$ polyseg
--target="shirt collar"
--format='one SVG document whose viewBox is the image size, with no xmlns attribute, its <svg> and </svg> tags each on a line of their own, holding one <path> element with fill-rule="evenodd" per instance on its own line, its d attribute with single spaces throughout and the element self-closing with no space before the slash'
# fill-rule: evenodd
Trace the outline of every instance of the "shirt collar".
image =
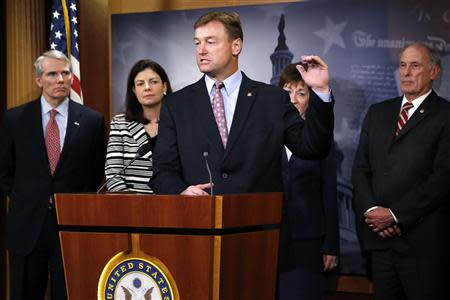
<svg viewBox="0 0 450 300">
<path fill-rule="evenodd" d="M 69 99 L 67 96 L 56 108 L 54 108 L 60 114 L 64 117 L 67 117 L 68 113 Z M 45 99 L 42 95 L 40 99 L 41 103 L 41 108 L 43 116 L 44 115 L 48 113 L 49 111 L 53 109 L 53 108 Z"/>
<path fill-rule="evenodd" d="M 242 81 L 242 74 L 239 69 L 237 71 L 223 81 L 225 91 L 228 95 L 232 94 L 235 90 L 239 88 Z M 207 89 L 210 95 L 211 95 L 213 91 L 213 87 L 215 83 L 215 81 L 207 75 L 205 75 L 205 81 Z"/>
<path fill-rule="evenodd" d="M 413 104 L 414 108 L 415 108 L 419 107 L 432 91 L 432 89 L 431 88 L 428 92 L 411 101 L 409 101 Z M 403 96 L 402 104 L 402 108 L 403 106 L 408 101 L 405 96 Z"/>
</svg>

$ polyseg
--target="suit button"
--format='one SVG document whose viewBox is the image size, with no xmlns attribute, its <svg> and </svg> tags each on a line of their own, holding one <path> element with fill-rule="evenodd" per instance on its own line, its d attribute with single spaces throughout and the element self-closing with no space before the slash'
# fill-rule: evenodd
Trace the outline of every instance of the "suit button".
<svg viewBox="0 0 450 300">
<path fill-rule="evenodd" d="M 228 178 L 228 174 L 224 172 L 223 174 L 222 172 L 222 177 L 223 179 L 227 179 Z"/>
</svg>

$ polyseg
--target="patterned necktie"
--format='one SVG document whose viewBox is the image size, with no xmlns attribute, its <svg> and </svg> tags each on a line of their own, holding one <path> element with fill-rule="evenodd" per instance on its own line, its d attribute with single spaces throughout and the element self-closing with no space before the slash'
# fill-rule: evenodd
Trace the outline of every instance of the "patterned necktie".
<svg viewBox="0 0 450 300">
<path fill-rule="evenodd" d="M 405 102 L 399 115 L 396 131 L 396 136 L 398 136 L 400 132 L 405 126 L 408 120 L 408 112 L 413 106 L 414 105 L 410 102 Z"/>
<path fill-rule="evenodd" d="M 224 148 L 226 148 L 227 141 L 228 137 L 228 132 L 225 114 L 223 97 L 221 92 L 221 88 L 224 86 L 222 82 L 216 82 L 215 85 L 215 93 L 213 98 L 212 105 L 213 111 L 215 118 L 219 131 Z"/>
<path fill-rule="evenodd" d="M 47 150 L 48 159 L 52 175 L 53 175 L 57 165 L 60 155 L 60 137 L 58 125 L 55 118 L 57 112 L 54 108 L 50 112 L 50 118 L 46 127 L 45 138 L 45 142 Z"/>
</svg>

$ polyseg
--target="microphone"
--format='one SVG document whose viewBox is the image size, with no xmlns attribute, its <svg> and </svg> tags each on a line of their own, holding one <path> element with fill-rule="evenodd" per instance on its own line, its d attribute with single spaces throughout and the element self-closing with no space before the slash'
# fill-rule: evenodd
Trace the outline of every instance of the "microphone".
<svg viewBox="0 0 450 300">
<path fill-rule="evenodd" d="M 136 155 L 133 159 L 127 166 L 129 165 L 136 160 L 136 159 L 146 155 L 148 152 L 152 150 L 152 145 L 150 143 L 146 143 L 142 145 L 141 145 L 137 151 Z"/>
<path fill-rule="evenodd" d="M 129 162 L 118 172 L 113 175 L 114 176 L 105 181 L 105 183 L 98 189 L 96 193 L 98 194 L 107 184 L 110 181 L 115 178 L 119 175 L 126 169 L 137 159 L 145 155 L 150 151 L 151 151 L 152 147 L 153 146 L 148 143 L 144 143 L 146 144 L 141 145 L 137 151 L 137 152 L 134 158 Z"/>
<path fill-rule="evenodd" d="M 208 159 L 207 159 L 209 154 L 208 151 L 204 151 L 203 154 L 204 159 L 207 171 L 209 176 L 210 188 L 210 195 L 213 196 L 214 196 L 213 185 L 212 176 L 210 168 L 208 163 Z"/>
</svg>

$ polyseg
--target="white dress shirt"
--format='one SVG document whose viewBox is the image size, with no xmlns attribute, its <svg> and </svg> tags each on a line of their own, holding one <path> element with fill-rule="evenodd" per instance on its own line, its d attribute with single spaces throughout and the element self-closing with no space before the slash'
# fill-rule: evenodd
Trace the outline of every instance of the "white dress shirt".
<svg viewBox="0 0 450 300">
<path fill-rule="evenodd" d="M 68 118 L 68 113 L 69 99 L 67 96 L 64 101 L 59 105 L 55 108 L 58 112 L 55 117 L 55 119 L 58 125 L 60 136 L 60 150 L 61 152 L 64 144 L 67 126 Z M 50 119 L 50 111 L 54 108 L 43 98 L 45 97 L 41 96 L 41 103 L 42 123 L 44 138 L 47 125 Z"/>
</svg>

